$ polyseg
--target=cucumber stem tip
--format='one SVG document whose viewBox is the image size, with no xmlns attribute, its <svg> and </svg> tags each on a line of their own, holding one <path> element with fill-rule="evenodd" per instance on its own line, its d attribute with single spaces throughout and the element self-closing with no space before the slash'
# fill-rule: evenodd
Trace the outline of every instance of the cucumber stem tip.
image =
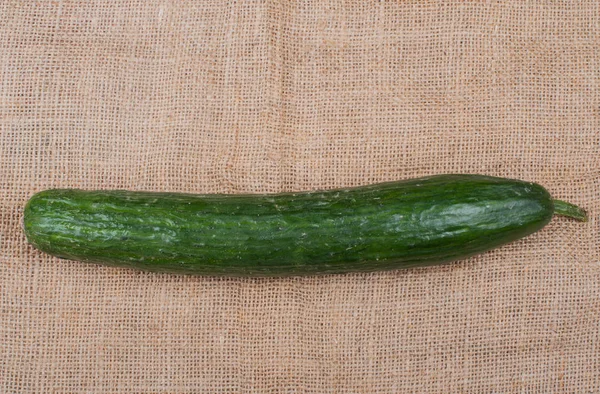
<svg viewBox="0 0 600 394">
<path fill-rule="evenodd" d="M 554 213 L 560 215 L 572 218 L 583 222 L 587 222 L 588 218 L 587 214 L 585 210 L 573 204 L 560 200 L 553 200 L 554 204 Z"/>
</svg>

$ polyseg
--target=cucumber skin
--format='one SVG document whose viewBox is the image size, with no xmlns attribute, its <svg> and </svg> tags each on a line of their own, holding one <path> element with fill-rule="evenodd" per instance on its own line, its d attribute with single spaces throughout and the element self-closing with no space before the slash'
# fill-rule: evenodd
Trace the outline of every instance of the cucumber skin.
<svg viewBox="0 0 600 394">
<path fill-rule="evenodd" d="M 447 263 L 481 253 L 536 232 L 551 220 L 554 210 L 552 198 L 542 186 L 530 182 L 478 175 L 438 175 L 429 177 L 351 188 L 295 193 L 229 195 L 112 191 L 87 191 L 72 189 L 45 190 L 34 195 L 25 206 L 24 228 L 28 241 L 42 251 L 61 258 L 157 272 L 219 276 L 275 277 L 380 271 Z"/>
</svg>

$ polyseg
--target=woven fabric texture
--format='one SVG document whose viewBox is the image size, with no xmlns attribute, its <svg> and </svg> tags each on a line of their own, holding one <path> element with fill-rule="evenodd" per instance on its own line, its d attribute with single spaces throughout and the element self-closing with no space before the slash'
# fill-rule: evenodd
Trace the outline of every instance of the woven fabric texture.
<svg viewBox="0 0 600 394">
<path fill-rule="evenodd" d="M 0 391 L 4 393 L 88 392 L 93 393 L 435 393 L 600 393 L 600 6 L 598 1 L 277 1 L 7 0 L 0 3 Z M 446 266 L 381 273 L 281 279 L 221 279 L 146 273 L 55 259 L 27 245 L 21 226 L 24 203 L 34 192 L 59 187 L 226 193 L 295 191 L 367 184 L 441 173 L 478 173 L 539 182 L 556 197 L 586 207 L 591 219 L 585 224 L 558 217 L 539 233 L 484 255 Z"/>
</svg>

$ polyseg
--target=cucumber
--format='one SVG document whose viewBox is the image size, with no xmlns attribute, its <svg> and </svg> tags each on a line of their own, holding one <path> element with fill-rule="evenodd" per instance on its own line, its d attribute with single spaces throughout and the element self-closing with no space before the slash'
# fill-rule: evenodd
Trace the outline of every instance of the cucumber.
<svg viewBox="0 0 600 394">
<path fill-rule="evenodd" d="M 42 251 L 61 258 L 159 272 L 216 276 L 290 276 L 379 271 L 446 263 L 475 255 L 534 233 L 546 225 L 555 213 L 586 220 L 585 212 L 574 205 L 553 199 L 543 187 L 535 183 L 478 175 L 458 175 L 450 174 L 350 188 L 295 193 L 261 194 L 205 194 L 201 195 L 114 190 L 110 191 L 87 191 L 72 189 L 47 190 L 36 194 L 27 203 L 24 213 L 24 229 L 29 243 Z"/>
</svg>

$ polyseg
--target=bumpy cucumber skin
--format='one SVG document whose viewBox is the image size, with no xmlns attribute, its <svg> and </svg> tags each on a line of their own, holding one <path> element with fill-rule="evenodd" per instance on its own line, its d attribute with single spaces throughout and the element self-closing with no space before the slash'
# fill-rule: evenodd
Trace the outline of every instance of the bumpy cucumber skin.
<svg viewBox="0 0 600 394">
<path fill-rule="evenodd" d="M 522 181 L 478 175 L 440 175 L 352 188 L 310 192 L 251 195 L 198 195 L 171 193 L 117 191 L 86 191 L 70 189 L 46 190 L 34 195 L 27 204 L 24 213 L 24 229 L 29 242 L 42 251 L 62 258 L 160 272 L 217 276 L 290 276 L 379 271 L 446 263 L 484 252 L 536 232 L 552 219 L 554 208 L 552 198 L 541 185 Z"/>
</svg>

